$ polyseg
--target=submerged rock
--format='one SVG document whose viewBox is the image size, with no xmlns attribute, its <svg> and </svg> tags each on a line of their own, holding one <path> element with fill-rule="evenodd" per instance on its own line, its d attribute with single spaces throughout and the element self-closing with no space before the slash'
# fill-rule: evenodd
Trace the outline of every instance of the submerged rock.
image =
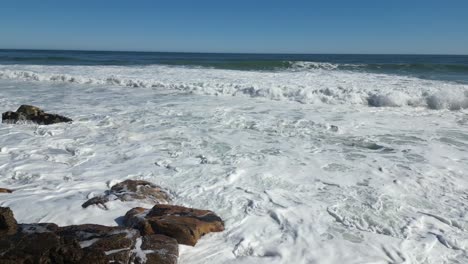
<svg viewBox="0 0 468 264">
<path fill-rule="evenodd" d="M 0 193 L 11 193 L 14 191 L 12 190 L 5 188 L 0 188 Z"/>
<path fill-rule="evenodd" d="M 121 227 L 112 227 L 90 224 L 59 227 L 52 223 L 30 224 L 17 224 L 10 209 L 0 207 L 0 263 L 45 263 L 117 263 L 128 264 L 132 263 L 163 264 L 177 264 L 178 252 L 178 245 L 175 239 L 161 235 L 152 235 L 141 237 L 138 230 Z"/>
<path fill-rule="evenodd" d="M 105 209 L 107 209 L 106 205 L 105 205 L 108 201 L 117 199 L 123 201 L 144 200 L 150 203 L 156 204 L 161 203 L 167 203 L 171 200 L 170 195 L 159 186 L 156 185 L 147 181 L 139 180 L 126 180 L 122 182 L 117 184 L 116 184 L 108 191 L 102 196 L 94 197 L 82 204 L 82 208 L 86 208 L 91 205 L 96 205 L 101 206 Z"/>
<path fill-rule="evenodd" d="M 160 204 L 155 206 L 150 210 L 139 208 L 135 208 L 127 212 L 124 218 L 124 224 L 129 227 L 137 228 L 143 234 L 160 234 L 175 238 L 178 243 L 188 245 L 194 246 L 201 237 L 206 234 L 212 232 L 219 232 L 224 230 L 224 223 L 221 218 L 211 211 L 207 210 L 202 210 L 172 205 L 166 205 Z"/>
<path fill-rule="evenodd" d="M 5 123 L 15 124 L 21 121 L 29 121 L 41 125 L 47 125 L 64 122 L 71 122 L 73 119 L 56 114 L 45 113 L 43 110 L 37 107 L 29 105 L 21 105 L 16 112 L 9 111 L 2 114 L 2 122 Z"/>
</svg>

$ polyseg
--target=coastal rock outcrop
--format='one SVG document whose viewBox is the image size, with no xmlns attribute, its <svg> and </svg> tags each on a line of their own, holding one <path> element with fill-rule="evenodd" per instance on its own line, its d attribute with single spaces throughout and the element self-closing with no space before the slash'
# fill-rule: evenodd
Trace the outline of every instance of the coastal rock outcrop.
<svg viewBox="0 0 468 264">
<path fill-rule="evenodd" d="M 112 227 L 90 224 L 59 227 L 52 223 L 28 224 L 17 224 L 10 209 L 0 207 L 0 263 L 94 263 L 121 263 L 125 264 L 136 263 L 142 264 L 144 263 L 173 264 L 177 263 L 178 253 L 178 245 L 175 239 L 162 235 L 153 235 L 141 236 L 138 230 L 121 227 Z"/>
<path fill-rule="evenodd" d="M 73 119 L 56 114 L 52 114 L 44 112 L 43 110 L 35 106 L 27 105 L 22 105 L 14 112 L 10 111 L 2 113 L 2 123 L 6 123 L 13 124 L 17 123 L 21 121 L 27 121 L 35 123 L 41 125 L 48 125 L 58 123 L 67 122 L 71 122 Z"/>
<path fill-rule="evenodd" d="M 219 232 L 224 230 L 224 223 L 221 218 L 211 211 L 207 210 L 202 210 L 173 205 L 159 204 L 150 209 L 146 209 L 139 207 L 131 210 L 127 212 L 124 218 L 124 225 L 130 227 L 138 229 L 143 234 L 160 234 L 175 238 L 178 243 L 188 245 L 194 246 L 201 237 L 206 234 L 212 232 Z"/>
<path fill-rule="evenodd" d="M 144 200 L 150 203 L 157 204 L 162 203 L 166 203 L 170 202 L 170 195 L 163 189 L 159 186 L 147 181 L 139 180 L 126 180 L 112 186 L 110 190 L 105 192 L 105 194 L 101 196 L 94 197 L 82 204 L 82 208 L 86 208 L 91 205 L 97 205 L 107 209 L 106 203 L 111 200 L 131 201 L 136 200 Z"/>
</svg>

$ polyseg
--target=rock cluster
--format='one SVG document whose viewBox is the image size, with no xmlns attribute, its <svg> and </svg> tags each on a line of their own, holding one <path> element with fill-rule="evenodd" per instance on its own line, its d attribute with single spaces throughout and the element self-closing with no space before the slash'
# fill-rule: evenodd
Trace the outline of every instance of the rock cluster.
<svg viewBox="0 0 468 264">
<path fill-rule="evenodd" d="M 76 225 L 60 227 L 52 223 L 18 224 L 10 208 L 0 207 L 0 263 L 36 263 L 40 264 L 53 263 L 120 263 L 128 264 L 133 263 L 140 264 L 147 263 L 170 264 L 177 263 L 178 255 L 178 244 L 182 244 L 194 246 L 201 237 L 207 233 L 224 231 L 224 224 L 221 218 L 211 211 L 190 208 L 174 205 L 162 204 L 170 201 L 169 194 L 156 185 L 145 181 L 138 181 L 128 180 L 113 186 L 104 196 L 100 196 L 103 201 L 109 201 L 113 195 L 122 201 L 138 199 L 152 202 L 156 204 L 152 209 L 137 207 L 127 212 L 124 218 L 124 227 L 112 227 L 92 224 Z M 83 207 L 93 204 L 101 204 L 91 198 Z M 100 205 L 105 206 L 105 202 Z"/>
<path fill-rule="evenodd" d="M 175 239 L 160 235 L 147 235 L 142 237 L 137 230 L 123 227 L 112 227 L 88 224 L 59 227 L 53 223 L 30 224 L 17 224 L 9 208 L 0 208 L 0 263 L 7 263 L 84 263 L 153 263 L 170 264 L 177 263 L 178 253 L 178 245 Z"/>
<path fill-rule="evenodd" d="M 13 124 L 17 123 L 21 121 L 27 121 L 35 123 L 41 125 L 47 125 L 64 122 L 71 122 L 73 119 L 56 114 L 45 113 L 43 110 L 37 107 L 29 105 L 22 105 L 14 112 L 10 111 L 2 113 L 2 123 L 8 123 Z"/>
</svg>

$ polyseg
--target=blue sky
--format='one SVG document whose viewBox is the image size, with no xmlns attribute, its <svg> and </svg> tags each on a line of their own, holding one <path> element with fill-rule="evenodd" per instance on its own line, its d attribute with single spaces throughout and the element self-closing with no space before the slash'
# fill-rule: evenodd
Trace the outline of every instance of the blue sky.
<svg viewBox="0 0 468 264">
<path fill-rule="evenodd" d="M 303 53 L 367 53 L 468 54 L 468 0 L 423 1 L 415 0 L 344 0 L 310 1 L 222 0 L 175 0 L 169 1 L 131 0 L 2 0 L 0 7 L 0 48 L 65 49 L 96 50 L 172 51 L 217 52 Z"/>
</svg>

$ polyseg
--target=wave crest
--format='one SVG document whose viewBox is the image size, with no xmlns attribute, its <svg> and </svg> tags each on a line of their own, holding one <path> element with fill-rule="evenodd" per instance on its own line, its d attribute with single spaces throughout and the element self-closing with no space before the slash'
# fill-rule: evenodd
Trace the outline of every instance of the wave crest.
<svg viewBox="0 0 468 264">
<path fill-rule="evenodd" d="M 159 66 L 152 67 L 80 66 L 60 67 L 42 66 L 16 67 L 12 69 L 0 66 L 0 79 L 7 79 L 44 82 L 53 82 L 96 85 L 106 85 L 137 88 L 147 88 L 171 90 L 210 95 L 220 95 L 243 96 L 266 98 L 274 100 L 284 100 L 295 101 L 306 104 L 338 104 L 365 105 L 375 107 L 426 107 L 430 109 L 448 109 L 453 110 L 468 109 L 468 86 L 464 85 L 439 81 L 427 81 L 415 78 L 377 74 L 336 71 L 327 73 L 293 72 L 270 73 L 266 72 L 248 72 L 213 69 L 194 69 Z M 329 64 L 315 64 L 311 67 L 331 68 L 336 66 Z"/>
</svg>

